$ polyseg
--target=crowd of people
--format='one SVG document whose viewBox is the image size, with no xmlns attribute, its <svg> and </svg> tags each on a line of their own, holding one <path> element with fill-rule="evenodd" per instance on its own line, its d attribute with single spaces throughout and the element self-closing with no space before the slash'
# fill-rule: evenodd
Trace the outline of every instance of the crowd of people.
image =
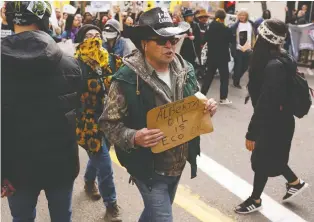
<svg viewBox="0 0 314 222">
<path fill-rule="evenodd" d="M 296 73 L 297 66 L 295 61 L 282 47 L 288 32 L 285 23 L 277 19 L 271 19 L 270 11 L 265 11 L 260 19 L 252 23 L 246 10 L 237 11 L 237 22 L 230 27 L 225 26 L 226 12 L 219 8 L 212 18 L 204 8 L 195 12 L 190 9 L 183 9 L 181 14 L 170 14 L 168 10 L 157 7 L 134 16 L 124 12 L 121 16 L 107 14 L 101 17 L 89 12 L 82 14 L 68 14 L 52 8 L 49 2 L 23 1 L 19 2 L 7 2 L 1 10 L 3 22 L 12 33 L 1 40 L 2 80 L 2 137 L 2 197 L 7 196 L 13 221 L 35 221 L 37 198 L 41 190 L 45 190 L 52 222 L 70 222 L 72 213 L 71 207 L 73 186 L 80 168 L 78 150 L 78 145 L 86 150 L 89 158 L 84 177 L 85 183 L 84 190 L 92 200 L 103 200 L 106 209 L 105 221 L 122 222 L 122 212 L 117 200 L 109 149 L 113 145 L 121 165 L 125 167 L 130 175 L 130 181 L 136 185 L 144 201 L 144 209 L 138 221 L 173 222 L 172 205 L 181 176 L 187 161 L 191 166 L 191 178 L 196 177 L 197 167 L 196 159 L 200 152 L 200 136 L 157 155 L 150 150 L 164 138 L 164 133 L 159 129 L 148 129 L 146 116 L 150 109 L 191 96 L 200 91 L 206 96 L 217 70 L 220 76 L 220 104 L 224 105 L 233 103 L 228 99 L 229 75 L 228 64 L 232 56 L 234 60 L 233 86 L 241 90 L 241 78 L 248 69 L 249 75 L 248 89 L 254 110 L 246 137 L 246 148 L 252 152 L 252 168 L 255 172 L 253 193 L 247 200 L 235 208 L 236 213 L 245 214 L 261 209 L 262 204 L 261 195 L 269 177 L 283 175 L 287 180 L 287 191 L 282 201 L 289 201 L 309 185 L 295 175 L 288 165 L 289 154 L 294 131 L 294 110 L 290 107 L 288 83 L 285 79 L 288 73 Z M 65 54 L 56 43 L 68 40 L 75 44 L 75 54 L 71 56 Z M 216 112 L 218 103 L 212 98 L 206 100 L 204 111 L 213 117 Z M 202 50 L 207 45 L 205 69 L 201 69 Z M 54 10 L 58 26 L 53 26 L 49 19 Z M 307 19 L 306 9 L 304 13 L 297 13 L 297 20 Z M 201 75 L 202 88 L 197 82 Z M 21 101 L 21 95 L 27 98 Z"/>
</svg>

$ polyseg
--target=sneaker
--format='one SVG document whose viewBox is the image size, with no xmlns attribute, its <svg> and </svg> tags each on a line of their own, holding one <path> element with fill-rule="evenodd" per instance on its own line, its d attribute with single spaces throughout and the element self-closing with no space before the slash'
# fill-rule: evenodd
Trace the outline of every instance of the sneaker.
<svg viewBox="0 0 314 222">
<path fill-rule="evenodd" d="M 288 183 L 286 184 L 287 192 L 285 196 L 283 198 L 283 202 L 287 202 L 294 198 L 296 196 L 303 192 L 309 185 L 300 179 L 300 180 L 299 184 L 295 185 L 289 185 Z"/>
<path fill-rule="evenodd" d="M 231 103 L 233 102 L 228 99 L 222 99 L 221 101 L 220 99 L 220 104 L 223 105 L 224 105 L 233 104 Z"/>
<path fill-rule="evenodd" d="M 84 188 L 87 195 L 93 200 L 99 200 L 101 199 L 101 195 L 99 193 L 96 182 L 94 181 L 90 182 L 85 182 L 85 184 Z"/>
<path fill-rule="evenodd" d="M 109 205 L 106 209 L 106 213 L 104 218 L 105 222 L 122 222 L 121 208 L 116 202 L 114 203 Z"/>
<path fill-rule="evenodd" d="M 262 207 L 262 199 L 260 203 L 256 203 L 250 196 L 248 199 L 241 204 L 239 205 L 235 208 L 235 212 L 241 214 L 247 214 L 260 210 Z"/>
</svg>

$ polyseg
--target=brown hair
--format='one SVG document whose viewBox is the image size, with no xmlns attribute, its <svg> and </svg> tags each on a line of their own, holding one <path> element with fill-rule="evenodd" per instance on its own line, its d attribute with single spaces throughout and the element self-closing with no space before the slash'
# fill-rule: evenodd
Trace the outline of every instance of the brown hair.
<svg viewBox="0 0 314 222">
<path fill-rule="evenodd" d="M 217 19 L 224 20 L 226 17 L 226 13 L 224 9 L 218 9 L 215 14 L 215 19 Z"/>
</svg>

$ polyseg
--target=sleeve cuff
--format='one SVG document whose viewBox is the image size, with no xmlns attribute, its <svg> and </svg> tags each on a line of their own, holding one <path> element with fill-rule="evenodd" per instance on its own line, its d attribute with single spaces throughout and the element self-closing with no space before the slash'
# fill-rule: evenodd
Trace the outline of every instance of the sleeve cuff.
<svg viewBox="0 0 314 222">
<path fill-rule="evenodd" d="M 252 141 L 256 141 L 256 139 L 254 135 L 252 133 L 248 132 L 247 131 L 246 138 L 246 139 Z"/>
<path fill-rule="evenodd" d="M 135 143 L 135 135 L 137 131 L 137 130 L 132 129 L 128 129 L 126 135 L 125 142 L 126 144 L 129 149 L 133 149 L 136 148 Z"/>
</svg>

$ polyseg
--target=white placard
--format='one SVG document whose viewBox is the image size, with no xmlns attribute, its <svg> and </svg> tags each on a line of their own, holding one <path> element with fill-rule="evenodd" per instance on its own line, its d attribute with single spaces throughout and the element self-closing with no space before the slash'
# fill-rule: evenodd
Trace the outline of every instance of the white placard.
<svg viewBox="0 0 314 222">
<path fill-rule="evenodd" d="M 103 1 L 91 1 L 91 8 L 93 11 L 94 12 L 105 12 L 110 10 L 111 8 L 111 4 L 107 2 Z"/>
<path fill-rule="evenodd" d="M 76 8 L 71 5 L 64 5 L 63 8 L 63 13 L 71 14 L 74 15 L 76 13 L 77 9 L 78 8 Z"/>
</svg>

